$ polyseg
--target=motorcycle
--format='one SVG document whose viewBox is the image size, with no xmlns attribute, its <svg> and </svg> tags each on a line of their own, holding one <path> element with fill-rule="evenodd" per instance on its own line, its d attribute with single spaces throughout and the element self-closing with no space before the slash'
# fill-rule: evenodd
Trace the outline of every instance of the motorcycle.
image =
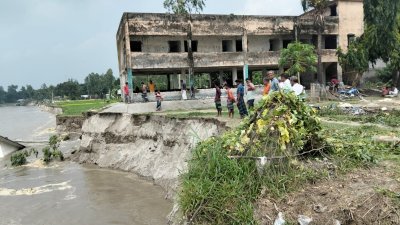
<svg viewBox="0 0 400 225">
<path fill-rule="evenodd" d="M 352 98 L 357 97 L 361 100 L 363 100 L 362 94 L 361 94 L 357 88 L 353 87 L 351 89 L 347 90 L 338 90 L 338 96 L 341 101 L 343 101 L 347 99 L 351 99 Z"/>
</svg>

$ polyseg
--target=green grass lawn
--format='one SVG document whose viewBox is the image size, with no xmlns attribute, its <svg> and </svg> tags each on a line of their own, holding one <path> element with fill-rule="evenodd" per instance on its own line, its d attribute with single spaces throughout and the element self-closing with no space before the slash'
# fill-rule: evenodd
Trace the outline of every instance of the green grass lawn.
<svg viewBox="0 0 400 225">
<path fill-rule="evenodd" d="M 57 102 L 54 104 L 58 107 L 62 108 L 63 112 L 63 115 L 69 115 L 67 116 L 78 115 L 82 115 L 82 113 L 91 110 L 97 110 L 115 102 L 117 101 L 113 100 L 108 100 L 97 99 L 93 100 L 81 100 L 65 101 Z"/>
</svg>

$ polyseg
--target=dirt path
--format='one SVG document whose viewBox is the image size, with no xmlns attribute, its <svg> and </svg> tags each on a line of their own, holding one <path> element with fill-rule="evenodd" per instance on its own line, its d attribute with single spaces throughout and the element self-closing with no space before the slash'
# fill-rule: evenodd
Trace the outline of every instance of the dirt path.
<svg viewBox="0 0 400 225">
<path fill-rule="evenodd" d="M 349 225 L 386 224 L 400 224 L 400 180 L 399 165 L 391 161 L 386 161 L 373 168 L 369 169 L 359 169 L 346 175 L 337 178 L 321 181 L 314 184 L 307 184 L 298 192 L 290 194 L 281 200 L 276 200 L 268 198 L 261 198 L 258 202 L 257 214 L 263 224 L 272 224 L 277 216 L 278 212 L 282 212 L 285 216 L 286 221 L 297 221 L 298 215 L 304 215 L 313 219 L 312 224 L 321 224 L 336 225 L 334 224 Z"/>
</svg>

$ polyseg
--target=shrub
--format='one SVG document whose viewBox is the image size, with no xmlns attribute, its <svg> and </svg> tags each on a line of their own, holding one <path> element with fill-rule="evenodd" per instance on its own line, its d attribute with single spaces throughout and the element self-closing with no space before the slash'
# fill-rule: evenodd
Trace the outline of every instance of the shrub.
<svg viewBox="0 0 400 225">
<path fill-rule="evenodd" d="M 11 165 L 14 166 L 20 166 L 26 164 L 27 160 L 26 158 L 27 156 L 27 152 L 25 151 L 19 151 L 17 152 L 12 154 L 11 157 Z"/>
</svg>

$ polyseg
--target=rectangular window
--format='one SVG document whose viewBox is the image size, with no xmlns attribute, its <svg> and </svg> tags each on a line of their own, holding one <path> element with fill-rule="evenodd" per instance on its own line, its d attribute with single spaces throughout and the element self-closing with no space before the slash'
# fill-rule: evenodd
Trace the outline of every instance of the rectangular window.
<svg viewBox="0 0 400 225">
<path fill-rule="evenodd" d="M 338 16 L 337 11 L 337 5 L 334 5 L 330 6 L 330 16 Z"/>
<path fill-rule="evenodd" d="M 192 40 L 192 52 L 197 52 L 198 50 L 198 41 L 196 40 Z M 188 52 L 188 42 L 186 41 L 184 41 L 184 44 L 185 52 Z"/>
<path fill-rule="evenodd" d="M 236 52 L 242 52 L 243 51 L 242 40 L 240 39 L 241 40 L 236 40 Z"/>
<path fill-rule="evenodd" d="M 169 52 L 175 53 L 177 52 L 181 52 L 181 42 L 179 41 L 168 41 L 169 47 Z"/>
<path fill-rule="evenodd" d="M 225 52 L 233 52 L 233 45 L 232 40 L 223 40 L 222 43 L 222 51 Z"/>
<path fill-rule="evenodd" d="M 354 40 L 355 42 L 355 35 L 353 34 L 349 34 L 347 35 L 348 41 L 348 47 Z"/>
<path fill-rule="evenodd" d="M 325 36 L 325 49 L 337 49 L 337 39 L 336 35 L 327 35 L 329 36 Z"/>
<path fill-rule="evenodd" d="M 283 48 L 286 49 L 291 42 L 292 44 L 292 40 L 283 40 Z"/>
<path fill-rule="evenodd" d="M 132 41 L 131 40 L 130 45 L 131 52 L 142 52 L 142 42 L 140 41 Z"/>
</svg>

